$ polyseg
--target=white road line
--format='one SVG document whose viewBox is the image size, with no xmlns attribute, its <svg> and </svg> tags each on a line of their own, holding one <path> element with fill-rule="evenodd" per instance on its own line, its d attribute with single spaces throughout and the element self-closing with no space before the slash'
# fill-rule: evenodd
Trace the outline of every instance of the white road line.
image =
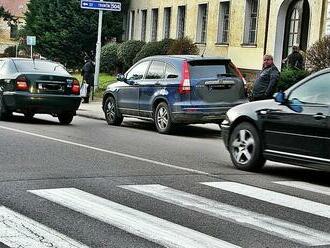
<svg viewBox="0 0 330 248">
<path fill-rule="evenodd" d="M 317 193 L 328 195 L 330 196 L 330 189 L 329 187 L 317 185 L 310 183 L 299 181 L 276 181 L 278 182 L 274 182 L 274 183 L 282 185 L 300 189 Z"/>
<path fill-rule="evenodd" d="M 121 185 L 119 187 L 157 199 L 166 202 L 173 204 L 205 214 L 229 221 L 273 235 L 305 245 L 314 246 L 330 244 L 330 234 L 306 227 L 250 211 L 230 205 L 222 203 L 199 196 L 177 190 L 157 184 L 150 185 Z"/>
<path fill-rule="evenodd" d="M 74 188 L 60 188 L 58 189 L 30 190 L 30 192 L 39 196 L 76 211 L 101 221 L 109 224 L 133 234 L 169 248 L 186 248 L 197 247 L 202 248 L 206 247 L 211 248 L 230 248 L 239 247 L 232 244 L 196 231 L 145 213 L 111 201 Z"/>
<path fill-rule="evenodd" d="M 209 173 L 197 170 L 187 168 L 174 165 L 157 161 L 144 158 L 136 156 L 118 152 L 113 151 L 99 148 L 82 144 L 74 142 L 64 140 L 46 136 L 16 129 L 2 126 L 0 126 L 1 129 L 7 130 L 32 136 L 40 138 L 54 141 L 62 143 L 80 147 L 93 150 L 110 154 L 123 157 L 132 159 L 140 161 L 158 165 L 175 169 L 191 173 L 205 175 L 211 175 Z"/>
<path fill-rule="evenodd" d="M 330 206 L 323 204 L 300 198 L 280 193 L 251 186 L 238 183 L 230 182 L 206 182 L 201 184 L 227 191 L 232 192 L 257 199 L 263 201 L 282 206 L 298 210 L 304 212 L 324 217 L 330 218 Z"/>
<path fill-rule="evenodd" d="M 30 248 L 44 248 L 48 247 L 69 248 L 88 248 L 83 244 L 73 240 L 62 234 L 20 214 L 13 211 L 3 206 L 0 206 L 0 242 L 10 247 L 15 248 L 21 247 Z"/>
</svg>

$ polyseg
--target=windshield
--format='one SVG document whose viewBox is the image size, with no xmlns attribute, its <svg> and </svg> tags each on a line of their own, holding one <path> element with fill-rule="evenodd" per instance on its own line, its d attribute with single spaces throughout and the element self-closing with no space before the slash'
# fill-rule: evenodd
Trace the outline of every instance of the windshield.
<svg viewBox="0 0 330 248">
<path fill-rule="evenodd" d="M 15 60 L 14 62 L 17 68 L 18 72 L 25 72 L 30 71 L 41 72 L 45 72 L 54 73 L 54 72 L 63 74 L 68 75 L 70 75 L 61 64 L 49 61 L 35 60 L 33 63 L 33 60 Z"/>
</svg>

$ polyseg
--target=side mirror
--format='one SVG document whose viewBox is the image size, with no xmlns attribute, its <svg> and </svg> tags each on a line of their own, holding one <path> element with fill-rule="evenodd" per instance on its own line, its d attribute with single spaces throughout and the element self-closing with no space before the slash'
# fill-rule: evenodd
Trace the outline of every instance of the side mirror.
<svg viewBox="0 0 330 248">
<path fill-rule="evenodd" d="M 286 101 L 286 97 L 284 92 L 279 92 L 275 93 L 273 97 L 274 97 L 276 103 L 277 102 L 282 104 Z"/>
<path fill-rule="evenodd" d="M 125 75 L 121 74 L 117 74 L 117 80 L 119 81 L 126 82 L 126 80 Z"/>
</svg>

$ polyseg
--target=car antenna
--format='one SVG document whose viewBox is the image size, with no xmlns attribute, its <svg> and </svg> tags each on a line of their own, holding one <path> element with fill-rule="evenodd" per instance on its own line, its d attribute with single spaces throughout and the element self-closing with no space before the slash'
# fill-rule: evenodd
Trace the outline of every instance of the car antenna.
<svg viewBox="0 0 330 248">
<path fill-rule="evenodd" d="M 201 57 L 204 57 L 204 54 L 206 50 L 206 45 L 201 55 Z"/>
</svg>

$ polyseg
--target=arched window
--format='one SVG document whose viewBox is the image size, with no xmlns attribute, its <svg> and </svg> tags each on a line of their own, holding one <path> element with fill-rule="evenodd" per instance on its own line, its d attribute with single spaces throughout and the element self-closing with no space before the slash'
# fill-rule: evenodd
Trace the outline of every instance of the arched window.
<svg viewBox="0 0 330 248">
<path fill-rule="evenodd" d="M 299 45 L 300 43 L 300 30 L 301 16 L 299 12 L 298 6 L 295 6 L 295 7 L 292 11 L 290 19 L 289 27 L 288 48 L 288 53 L 289 55 L 292 51 L 292 47 L 297 44 Z"/>
</svg>

